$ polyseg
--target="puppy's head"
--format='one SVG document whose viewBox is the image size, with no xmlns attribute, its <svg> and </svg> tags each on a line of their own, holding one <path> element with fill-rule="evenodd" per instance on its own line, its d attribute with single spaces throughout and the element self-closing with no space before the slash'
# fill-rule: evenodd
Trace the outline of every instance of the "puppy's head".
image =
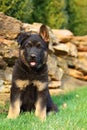
<svg viewBox="0 0 87 130">
<path fill-rule="evenodd" d="M 43 24 L 40 28 L 39 34 L 22 33 L 18 36 L 18 42 L 20 46 L 20 55 L 21 61 L 29 67 L 33 69 L 37 69 L 41 68 L 45 63 L 46 65 L 47 57 L 48 45 L 49 37 L 48 30 L 46 26 L 44 25 Z"/>
</svg>

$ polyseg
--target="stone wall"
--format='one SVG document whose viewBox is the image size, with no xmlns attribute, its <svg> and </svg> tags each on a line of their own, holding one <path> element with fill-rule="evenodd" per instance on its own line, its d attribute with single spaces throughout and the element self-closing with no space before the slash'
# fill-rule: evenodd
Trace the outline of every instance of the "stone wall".
<svg viewBox="0 0 87 130">
<path fill-rule="evenodd" d="M 51 29 L 48 27 L 50 38 L 49 50 L 48 63 L 49 83 L 49 88 L 51 93 L 56 94 L 57 94 L 63 91 L 63 88 L 71 89 L 71 87 L 73 88 L 76 86 L 80 86 L 87 85 L 87 36 L 74 36 L 73 33 L 68 30 L 52 29 Z M 18 51 L 19 47 L 17 42 L 16 41 L 17 35 L 22 31 L 26 31 L 26 32 L 30 31 L 33 33 L 38 33 L 40 25 L 42 25 L 40 23 L 36 23 L 32 24 L 23 23 L 20 21 L 11 17 L 7 16 L 2 13 L 0 13 L 0 92 L 3 93 L 9 93 L 11 85 L 12 71 L 14 63 L 18 56 Z"/>
</svg>

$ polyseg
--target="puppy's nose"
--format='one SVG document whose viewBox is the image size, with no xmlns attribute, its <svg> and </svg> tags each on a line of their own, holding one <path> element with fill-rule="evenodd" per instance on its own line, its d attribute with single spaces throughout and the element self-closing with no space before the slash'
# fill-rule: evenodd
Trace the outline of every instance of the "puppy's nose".
<svg viewBox="0 0 87 130">
<path fill-rule="evenodd" d="M 32 54 L 30 55 L 31 59 L 35 59 L 36 57 L 36 55 L 34 54 Z"/>
</svg>

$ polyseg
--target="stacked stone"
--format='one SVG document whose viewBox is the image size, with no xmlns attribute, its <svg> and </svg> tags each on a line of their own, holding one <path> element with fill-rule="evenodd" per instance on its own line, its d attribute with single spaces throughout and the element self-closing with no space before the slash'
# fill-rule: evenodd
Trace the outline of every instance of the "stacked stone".
<svg viewBox="0 0 87 130">
<path fill-rule="evenodd" d="M 51 30 L 48 26 L 49 35 L 50 37 L 48 61 L 48 65 L 49 83 L 49 88 L 51 93 L 56 94 L 57 94 L 63 91 L 63 83 L 65 83 L 67 82 L 66 87 L 69 82 L 69 78 L 73 83 L 73 81 L 70 77 L 80 80 L 82 86 L 83 84 L 87 85 L 87 36 L 74 36 L 73 33 L 68 30 L 52 29 Z M 9 93 L 11 85 L 12 73 L 13 66 L 18 56 L 18 49 L 19 47 L 17 41 L 16 43 L 16 39 L 18 35 L 21 31 L 26 31 L 26 32 L 30 31 L 33 33 L 38 33 L 39 29 L 39 28 L 41 25 L 40 23 L 36 23 L 32 24 L 23 23 L 20 21 L 11 17 L 7 16 L 2 13 L 0 13 L 0 92 L 2 92 Z M 68 82 L 66 80 L 66 75 L 68 75 Z"/>
</svg>

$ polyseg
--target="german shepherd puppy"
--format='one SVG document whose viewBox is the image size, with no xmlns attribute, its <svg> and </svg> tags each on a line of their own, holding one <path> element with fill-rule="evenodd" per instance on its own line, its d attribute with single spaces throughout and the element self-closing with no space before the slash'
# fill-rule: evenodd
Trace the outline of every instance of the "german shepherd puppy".
<svg viewBox="0 0 87 130">
<path fill-rule="evenodd" d="M 30 111 L 34 110 L 35 111 L 35 115 L 41 119 L 41 120 L 45 120 L 47 112 L 53 111 L 57 111 L 57 108 L 55 104 L 53 103 L 49 93 L 48 84 L 48 71 L 46 62 L 47 62 L 48 49 L 48 45 L 49 37 L 47 27 L 44 25 L 43 24 L 40 28 L 40 30 L 39 34 L 31 34 L 27 32 L 26 34 L 26 32 L 19 34 L 18 38 L 18 42 L 20 46 L 19 53 L 19 57 L 15 65 L 13 70 L 12 83 L 10 98 L 10 106 L 7 118 L 9 118 L 13 119 L 17 117 L 21 111 Z"/>
</svg>

